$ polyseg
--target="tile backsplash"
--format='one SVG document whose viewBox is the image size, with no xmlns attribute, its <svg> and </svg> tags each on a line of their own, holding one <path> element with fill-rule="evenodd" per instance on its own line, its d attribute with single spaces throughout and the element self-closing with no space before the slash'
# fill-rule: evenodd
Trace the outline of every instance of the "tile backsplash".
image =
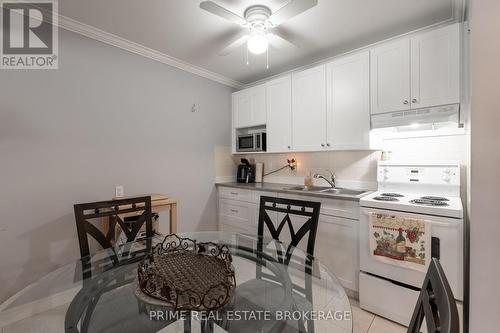
<svg viewBox="0 0 500 333">
<path fill-rule="evenodd" d="M 263 154 L 231 155 L 231 150 L 229 146 L 216 146 L 215 151 L 216 177 L 217 181 L 229 181 L 234 180 L 237 166 L 241 158 L 244 157 L 264 164 L 264 174 L 285 165 L 288 158 L 295 158 L 298 163 L 296 171 L 286 169 L 263 178 L 268 182 L 302 184 L 304 177 L 309 174 L 320 173 L 327 174 L 328 169 L 336 174 L 340 186 L 346 186 L 370 189 L 376 189 L 376 174 L 377 162 L 381 156 L 381 151 L 344 151 L 324 152 Z M 468 164 L 468 144 L 470 137 L 465 135 L 387 139 L 383 141 L 383 150 L 391 152 L 391 160 L 423 161 L 442 160 L 455 160 L 460 162 L 462 166 L 462 188 L 464 192 L 466 175 L 465 169 Z M 316 184 L 321 184 L 323 180 L 315 180 Z"/>
</svg>

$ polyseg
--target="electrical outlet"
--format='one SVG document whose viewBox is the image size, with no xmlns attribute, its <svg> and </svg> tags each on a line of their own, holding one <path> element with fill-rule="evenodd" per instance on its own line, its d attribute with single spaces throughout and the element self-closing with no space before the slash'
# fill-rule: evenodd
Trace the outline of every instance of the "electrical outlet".
<svg viewBox="0 0 500 333">
<path fill-rule="evenodd" d="M 115 187 L 115 197 L 123 197 L 124 195 L 124 187 L 123 185 L 119 185 Z"/>
</svg>

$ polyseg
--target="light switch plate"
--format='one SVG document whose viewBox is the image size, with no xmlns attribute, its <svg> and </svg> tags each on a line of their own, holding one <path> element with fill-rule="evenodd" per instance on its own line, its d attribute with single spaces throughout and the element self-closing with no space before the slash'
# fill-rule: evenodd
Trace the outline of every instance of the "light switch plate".
<svg viewBox="0 0 500 333">
<path fill-rule="evenodd" d="M 115 187 L 115 197 L 123 197 L 124 195 L 124 187 L 123 185 L 119 185 Z"/>
</svg>

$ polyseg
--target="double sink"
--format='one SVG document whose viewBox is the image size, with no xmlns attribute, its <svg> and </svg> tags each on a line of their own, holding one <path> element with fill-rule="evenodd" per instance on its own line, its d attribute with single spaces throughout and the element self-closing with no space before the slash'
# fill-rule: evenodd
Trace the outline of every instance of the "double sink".
<svg viewBox="0 0 500 333">
<path fill-rule="evenodd" d="M 304 186 L 295 186 L 293 187 L 286 188 L 283 190 L 305 193 L 303 192 L 311 193 L 329 195 L 340 196 L 355 197 L 359 197 L 369 192 L 365 190 L 357 190 L 337 187 L 333 188 L 332 187 L 312 186 L 308 187 Z"/>
</svg>

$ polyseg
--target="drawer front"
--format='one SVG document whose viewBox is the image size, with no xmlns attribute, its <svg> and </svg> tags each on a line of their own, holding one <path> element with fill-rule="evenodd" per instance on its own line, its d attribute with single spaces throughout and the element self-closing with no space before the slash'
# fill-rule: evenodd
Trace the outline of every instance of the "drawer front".
<svg viewBox="0 0 500 333">
<path fill-rule="evenodd" d="M 276 198 L 277 197 L 277 193 L 275 192 L 257 191 L 253 191 L 252 194 L 252 203 L 259 205 L 261 196 L 264 196 Z"/>
<path fill-rule="evenodd" d="M 248 221 L 251 219 L 251 215 L 252 211 L 249 206 L 251 206 L 250 204 L 233 200 L 224 200 L 226 199 L 220 201 L 220 215 L 230 217 L 237 220 Z"/>
<path fill-rule="evenodd" d="M 248 190 L 240 189 L 236 188 L 220 187 L 219 190 L 219 195 L 221 199 L 226 199 L 242 201 L 247 202 L 251 202 L 252 200 L 252 191 Z"/>
<path fill-rule="evenodd" d="M 321 209 L 320 214 L 325 215 L 334 216 L 358 220 L 359 218 L 359 202 L 347 200 L 332 199 L 303 195 L 293 195 L 281 193 L 279 195 L 280 198 L 287 198 L 297 200 L 317 202 L 321 202 Z"/>
<path fill-rule="evenodd" d="M 416 303 L 420 292 L 397 285 L 389 281 L 378 278 L 364 273 L 360 273 L 359 280 L 360 280 L 359 295 L 361 308 L 382 316 L 406 326 L 409 324 Z"/>
<path fill-rule="evenodd" d="M 359 220 L 359 202 L 346 200 L 326 199 L 321 199 L 321 214 L 326 215 L 342 217 L 352 219 Z"/>
</svg>

